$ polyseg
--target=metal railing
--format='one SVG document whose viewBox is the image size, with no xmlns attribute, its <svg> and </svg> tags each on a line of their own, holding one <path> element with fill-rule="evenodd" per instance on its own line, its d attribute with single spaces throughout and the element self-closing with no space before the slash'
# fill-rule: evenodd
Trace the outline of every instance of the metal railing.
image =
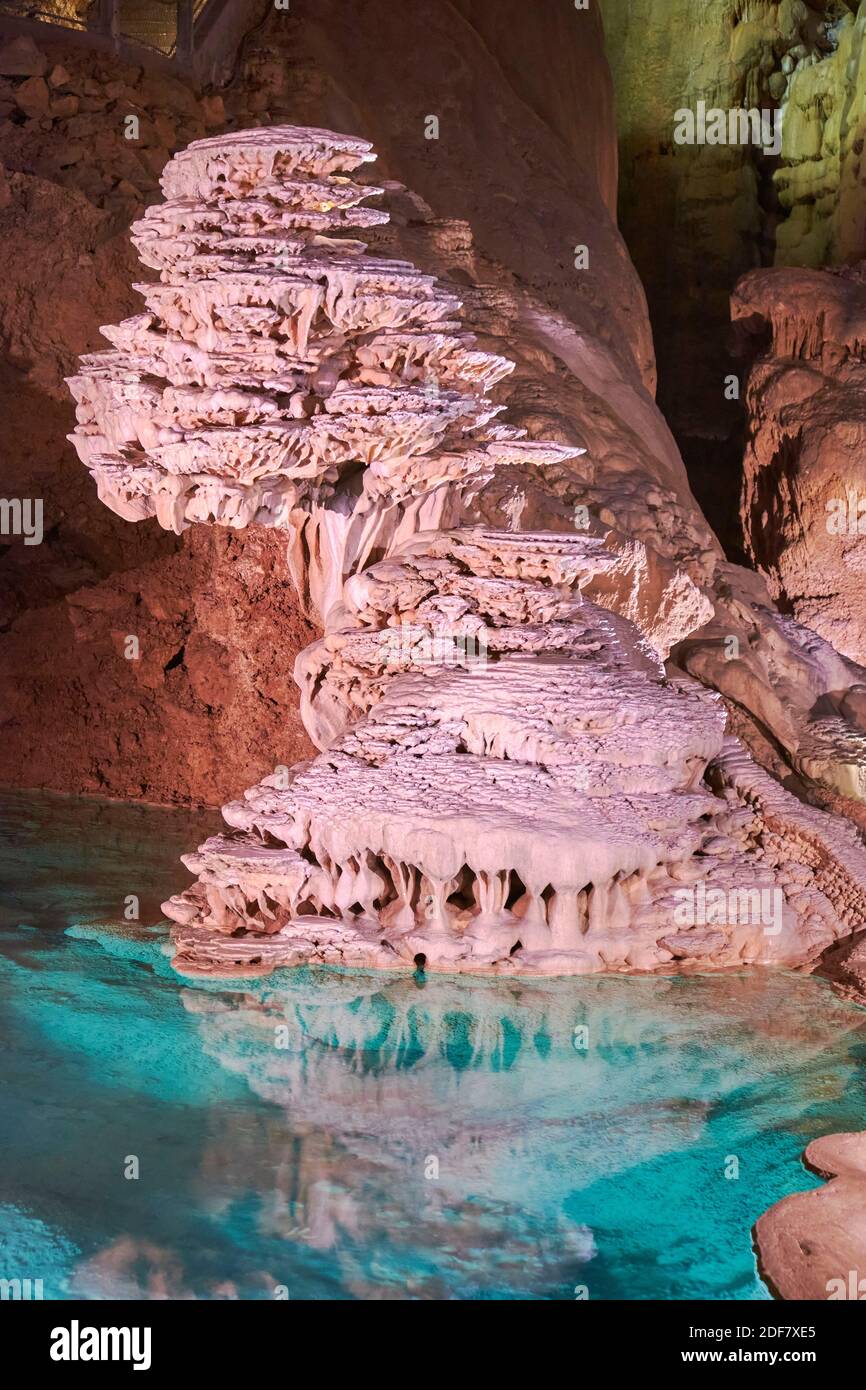
<svg viewBox="0 0 866 1390">
<path fill-rule="evenodd" d="M 0 0 L 0 20 L 4 17 L 98 36 L 116 46 L 130 44 L 170 59 L 191 60 L 195 44 L 195 26 L 212 0 Z"/>
<path fill-rule="evenodd" d="M 93 11 L 100 9 L 99 0 L 41 0 L 41 3 L 30 3 L 30 0 L 0 0 L 0 13 L 19 19 L 35 20 L 81 31 L 96 27 L 93 21 Z"/>
</svg>

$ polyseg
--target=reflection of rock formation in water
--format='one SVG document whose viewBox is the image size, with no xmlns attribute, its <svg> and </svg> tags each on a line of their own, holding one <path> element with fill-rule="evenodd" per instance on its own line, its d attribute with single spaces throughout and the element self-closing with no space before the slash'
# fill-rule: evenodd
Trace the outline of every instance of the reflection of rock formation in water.
<svg viewBox="0 0 866 1390">
<path fill-rule="evenodd" d="M 183 1005 L 196 1015 L 204 1049 L 280 1111 L 234 1136 L 231 1147 L 216 1132 L 208 1147 L 202 1180 L 207 1191 L 247 1184 L 272 1193 L 257 1206 L 257 1227 L 306 1251 L 331 1250 L 347 1284 L 359 1296 L 382 1296 L 413 1243 L 441 1250 L 457 1284 L 431 1277 L 407 1292 L 446 1298 L 475 1278 L 478 1288 L 493 1288 L 498 1273 L 521 1282 L 520 1260 L 528 1289 L 592 1282 L 591 1233 L 565 1215 L 579 1195 L 614 1177 L 628 1185 L 629 1174 L 664 1156 L 712 1146 L 712 1114 L 722 1100 L 749 1091 L 749 1130 L 778 1127 L 779 1059 L 790 1057 L 791 1071 L 807 1082 L 809 1055 L 820 1059 L 830 1031 L 858 1026 L 857 1016 L 836 1005 L 837 1018 L 811 1017 L 814 983 L 791 979 L 782 1015 L 768 1005 L 768 980 L 760 974 L 694 982 L 687 996 L 676 981 L 635 982 L 627 1010 L 619 982 L 583 981 L 579 1001 L 564 983 L 435 979 L 423 988 L 406 978 L 304 971 L 283 989 L 261 984 L 249 993 L 186 989 Z M 682 1099 L 668 1100 L 671 1051 L 693 1059 L 678 1079 Z M 753 1059 L 744 1069 L 741 1049 L 731 1043 L 733 1018 L 752 1035 Z M 501 1231 L 516 1232 L 504 1255 L 496 1253 Z M 361 1253 L 372 1245 L 380 1251 L 377 1271 Z M 719 1019 L 717 1039 L 707 1040 L 706 1018 Z M 425 1162 L 437 1158 L 438 1178 L 426 1180 Z M 712 1069 L 714 1102 L 706 1100 L 706 1067 Z M 580 1215 L 592 1227 L 592 1197 Z M 674 1013 L 666 995 L 678 992 Z"/>
<path fill-rule="evenodd" d="M 709 616 L 710 607 L 686 573 L 616 537 L 581 534 L 566 479 L 577 447 L 525 438 L 501 422 L 487 393 L 512 367 L 505 358 L 479 351 L 455 320 L 460 301 L 408 262 L 383 259 L 342 232 L 386 219 L 360 204 L 376 190 L 354 182 L 350 172 L 373 157 L 366 142 L 322 131 L 280 127 L 199 141 L 171 160 L 161 180 L 168 200 L 135 225 L 135 245 L 161 281 L 141 286 L 148 312 L 107 331 L 116 351 L 89 356 L 71 384 L 80 405 L 74 441 L 107 503 L 132 520 L 152 515 L 177 532 L 193 521 L 274 526 L 291 534 L 290 565 L 299 593 L 324 622 L 325 637 L 301 654 L 297 668 L 306 726 L 323 753 L 311 763 L 273 774 L 224 811 L 232 833 L 212 838 L 187 860 L 199 881 L 165 907 L 177 924 L 177 967 L 185 972 L 240 975 L 306 961 L 551 974 L 810 961 L 863 916 L 866 856 L 797 804 L 724 743 L 724 715 L 716 698 L 686 680 L 668 681 L 659 658 Z M 676 914 L 693 889 L 700 901 L 690 921 Z M 644 615 L 644 637 L 622 615 Z"/>
<path fill-rule="evenodd" d="M 426 1154 L 440 1155 L 441 1185 L 465 1197 L 473 1182 L 498 1174 L 500 1197 L 514 1201 L 530 1196 L 523 1167 L 515 1189 L 502 1155 L 540 1148 L 556 1131 L 581 1154 L 580 1179 L 587 1182 L 610 1167 L 610 1153 L 595 1151 L 589 1139 L 597 1115 L 609 1108 L 611 1061 L 621 1048 L 635 1049 L 644 1084 L 630 1085 L 609 1124 L 623 1126 L 616 1161 L 623 1167 L 643 1160 L 654 1144 L 661 1153 L 696 1139 L 705 1118 L 703 1104 L 642 1104 L 641 1091 L 659 1083 L 664 1065 L 656 1054 L 658 1023 L 652 1004 L 625 1019 L 607 1007 L 604 998 L 569 1000 L 554 982 L 495 984 L 454 979 L 420 989 L 412 979 L 326 973 L 284 991 L 261 986 L 256 994 L 184 990 L 183 1005 L 197 1016 L 204 1048 L 228 1070 L 242 1075 L 257 1094 L 288 1112 L 293 1122 L 341 1133 L 360 1159 L 380 1153 L 384 1141 L 394 1166 L 421 1181 Z M 520 1094 L 521 1077 L 533 1072 L 540 1097 L 562 1091 L 561 1100 L 528 1131 L 518 1103 L 510 1119 L 500 1100 L 505 1092 Z M 577 1173 L 538 1175 L 546 1193 L 558 1180 L 568 1192 Z M 571 1091 L 578 1087 L 581 1106 L 576 1114 Z"/>
<path fill-rule="evenodd" d="M 724 1155 L 776 1153 L 780 1132 L 815 1127 L 850 1088 L 858 1050 L 843 1038 L 864 1020 L 812 979 L 762 971 L 693 979 L 490 980 L 304 969 L 234 990 L 200 981 L 181 990 L 151 933 L 122 934 L 89 924 L 69 938 L 43 932 L 41 959 L 4 966 L 16 1017 L 38 1024 L 33 1065 L 21 1077 L 33 1121 L 14 1135 L 5 1196 L 24 1207 L 50 1193 L 49 1211 L 88 1256 L 87 1276 L 121 1292 L 152 1289 L 177 1253 L 180 1294 L 210 1297 L 229 1278 L 243 1297 L 272 1296 L 261 1277 L 309 1297 L 375 1294 L 458 1297 L 503 1286 L 508 1296 L 567 1296 L 574 1284 L 588 1283 L 593 1298 L 615 1285 L 618 1295 L 634 1296 L 618 1256 L 639 1248 L 650 1263 L 669 1235 L 673 1194 L 703 1210 L 714 1181 L 740 1208 L 741 1263 L 750 1282 L 748 1183 L 724 1183 Z M 113 1158 L 105 1184 L 107 1153 L 141 1152 L 144 1184 L 125 1183 Z M 45 1122 L 53 1126 L 67 1159 L 59 1171 L 39 1137 Z M 74 1100 L 82 1074 L 94 1080 L 86 1127 Z M 432 1154 L 441 1162 L 439 1180 L 427 1181 L 424 1161 Z M 599 1253 L 585 1265 L 586 1226 Z M 737 1241 L 727 1209 L 723 1239 Z M 75 1000 L 72 1009 L 57 1009 L 58 996 Z"/>
<path fill-rule="evenodd" d="M 558 1292 L 586 1279 L 595 1248 L 591 1230 L 536 1194 L 502 1192 L 498 1173 L 512 1157 L 506 1142 L 497 1150 L 474 1135 L 474 1168 L 464 1164 L 464 1155 L 440 1141 L 434 1154 L 427 1154 L 406 1135 L 401 1142 L 392 1137 L 379 1146 L 371 1132 L 365 1143 L 354 1134 L 351 1111 L 344 1112 L 339 1129 L 318 1126 L 312 1119 L 296 1121 L 294 1106 L 233 1136 L 230 1146 L 216 1129 L 203 1157 L 202 1181 L 209 1194 L 217 1183 L 254 1190 L 253 1217 L 258 1237 L 284 1249 L 270 1256 L 269 1267 L 292 1288 L 291 1271 L 317 1269 L 326 1255 L 329 1281 L 342 1293 L 365 1299 L 466 1297 L 524 1289 L 526 1294 Z M 439 1157 L 439 1177 L 425 1178 L 425 1160 Z M 232 1198 L 227 1195 L 224 1208 L 210 1202 L 215 1213 L 230 1219 Z M 315 1081 L 307 1112 L 314 1110 Z M 286 1121 L 292 1124 L 291 1138 L 286 1137 Z"/>
<path fill-rule="evenodd" d="M 519 1093 L 522 1075 L 535 1074 L 534 1093 L 562 1096 L 538 1128 L 557 1129 L 583 1147 L 579 1173 L 562 1174 L 567 1188 L 577 1179 L 587 1183 L 615 1162 L 619 1170 L 699 1138 L 704 1122 L 704 1104 L 684 1098 L 681 1105 L 647 1103 L 644 1097 L 660 1092 L 668 1059 L 659 1044 L 659 1018 L 665 1016 L 664 994 L 677 985 L 655 982 L 643 997 L 636 992 L 627 1013 L 607 1000 L 606 982 L 584 986 L 577 1001 L 554 982 L 509 984 L 439 979 L 423 990 L 402 976 L 387 980 L 326 972 L 284 990 L 261 986 L 255 994 L 184 990 L 183 1005 L 197 1016 L 204 1047 L 226 1068 L 243 1076 L 257 1094 L 286 1110 L 298 1122 L 340 1130 L 351 1114 L 352 1141 L 361 1153 L 384 1136 L 399 1163 L 421 1168 L 426 1152 L 453 1152 L 459 1179 L 488 1170 L 492 1151 L 519 1142 L 533 1147 L 540 1136 L 526 1131 L 524 1114 L 505 1122 L 499 1094 L 510 1087 Z M 693 1006 L 683 1001 L 683 1046 L 690 1040 L 689 1007 L 699 1016 L 715 1005 L 721 1017 L 744 1009 L 761 1020 L 757 1031 L 769 1056 L 788 1035 L 770 1014 L 762 1018 L 763 983 L 760 977 L 696 985 Z M 811 1037 L 807 1019 L 798 1020 L 798 1068 L 811 1049 L 818 1055 L 826 1037 L 822 1026 Z M 614 1160 L 607 1144 L 601 1153 L 589 1141 L 597 1114 L 618 1131 Z M 610 1114 L 611 1075 L 624 1054 L 631 1058 L 627 1085 L 619 1084 L 617 1110 Z M 725 1083 L 725 1053 L 719 1050 L 720 1087 Z M 478 1144 L 492 1147 L 481 1156 Z"/>
<path fill-rule="evenodd" d="M 82 1299 L 163 1300 L 190 1300 L 199 1297 L 232 1299 L 250 1295 L 250 1287 L 258 1284 L 261 1298 L 271 1296 L 279 1281 L 263 1271 L 257 1278 L 249 1279 L 242 1295 L 233 1281 L 212 1282 L 200 1295 L 190 1285 L 181 1253 L 150 1241 L 123 1235 L 90 1257 L 81 1260 L 75 1265 L 69 1283 L 69 1292 L 73 1297 Z"/>
<path fill-rule="evenodd" d="M 599 1124 L 612 1137 L 620 1169 L 699 1140 L 707 1108 L 702 1102 L 624 1102 L 615 1115 L 609 1112 L 609 1050 L 621 1044 L 612 1012 L 567 1001 L 555 985 L 524 986 L 441 980 L 424 990 L 408 979 L 327 973 L 293 981 L 290 992 L 261 987 L 256 995 L 184 990 L 183 1005 L 197 1016 L 205 1050 L 281 1111 L 235 1136 L 230 1150 L 215 1133 L 206 1155 L 203 1177 L 208 1192 L 222 1185 L 231 1193 L 236 1178 L 271 1193 L 258 1205 L 257 1228 L 312 1251 L 330 1251 L 346 1287 L 358 1297 L 452 1297 L 522 1285 L 528 1294 L 591 1281 L 592 1233 L 563 1210 L 567 1196 L 610 1172 L 611 1150 L 598 1142 Z M 441 1252 L 435 1273 L 403 1283 L 413 1248 Z M 651 1018 L 629 1024 L 630 1041 L 657 1042 Z M 589 1050 L 576 1032 L 590 1014 Z M 644 1076 L 663 1070 L 658 1059 L 648 1060 Z M 598 1095 L 597 1108 L 586 1102 L 588 1092 Z M 431 1158 L 439 1167 L 428 1177 Z"/>
<path fill-rule="evenodd" d="M 514 1050 L 503 1039 L 513 1028 L 513 1017 L 497 1017 L 495 998 L 486 1017 L 452 1013 L 449 1028 L 437 1010 L 430 1016 L 413 985 L 402 1002 L 372 983 L 359 994 L 358 983 L 331 976 L 299 1003 L 294 988 L 289 1008 L 276 992 L 262 999 L 184 991 L 184 1005 L 197 1015 L 205 1050 L 280 1110 L 235 1134 L 229 1147 L 216 1132 L 205 1154 L 202 1173 L 205 1189 L 232 1192 L 237 1181 L 262 1193 L 255 1214 L 258 1234 L 292 1243 L 291 1264 L 327 1252 L 347 1293 L 362 1298 L 460 1297 L 511 1288 L 557 1290 L 583 1280 L 582 1267 L 595 1253 L 591 1232 L 559 1209 L 554 1190 L 567 1190 L 568 1167 L 559 1176 L 539 1166 L 539 1184 L 527 1187 L 518 1177 L 527 1143 L 519 1110 L 503 1122 L 495 1079 Z M 417 1251 L 438 1251 L 429 1275 L 418 1272 Z M 564 1147 L 576 1156 L 579 1150 L 564 1120 Z M 542 1122 L 535 1136 L 540 1148 L 551 1139 Z M 543 1009 L 535 1015 L 542 1050 L 545 1026 Z M 437 1047 L 431 1034 L 441 1029 Z"/>
</svg>

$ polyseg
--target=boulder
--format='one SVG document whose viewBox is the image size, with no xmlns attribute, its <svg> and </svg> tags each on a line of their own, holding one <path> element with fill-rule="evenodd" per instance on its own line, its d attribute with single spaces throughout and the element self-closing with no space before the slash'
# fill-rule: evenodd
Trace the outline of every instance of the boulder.
<svg viewBox="0 0 866 1390">
<path fill-rule="evenodd" d="M 48 61 L 30 37 L 22 35 L 4 45 L 0 50 L 0 76 L 43 77 L 48 68 Z"/>
<path fill-rule="evenodd" d="M 43 116 L 49 111 L 50 93 L 48 85 L 41 76 L 31 76 L 18 87 L 15 97 L 17 106 L 29 117 L 36 118 Z"/>
</svg>

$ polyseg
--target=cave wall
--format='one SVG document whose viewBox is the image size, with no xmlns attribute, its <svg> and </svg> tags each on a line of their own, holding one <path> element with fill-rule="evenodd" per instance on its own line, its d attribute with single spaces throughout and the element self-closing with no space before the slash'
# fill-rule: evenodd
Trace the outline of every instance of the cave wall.
<svg viewBox="0 0 866 1390">
<path fill-rule="evenodd" d="M 757 0 L 658 7 L 603 0 L 607 49 L 615 79 L 621 161 L 620 217 L 624 234 L 647 289 L 659 364 L 659 399 L 683 453 L 693 488 L 730 555 L 744 555 L 766 578 L 780 606 L 848 656 L 863 661 L 860 539 L 856 509 L 863 486 L 861 385 L 862 259 L 866 253 L 866 195 L 863 150 L 866 139 L 866 4 Z M 747 146 L 678 147 L 671 139 L 674 112 L 702 100 L 724 108 L 753 105 L 776 109 L 783 134 L 778 158 Z M 738 397 L 728 401 L 721 386 L 730 372 L 738 379 Z M 832 508 L 846 503 L 844 531 L 832 531 Z M 729 333 L 731 306 L 738 333 Z M 849 266 L 850 277 L 828 273 Z"/>
<path fill-rule="evenodd" d="M 828 211 L 811 208 L 818 181 L 826 183 L 834 224 L 853 221 L 858 198 L 836 192 L 855 178 L 857 136 L 847 113 L 858 84 L 861 25 L 841 0 L 683 0 L 600 0 L 615 88 L 620 156 L 620 225 L 647 292 L 658 360 L 658 399 L 683 454 L 696 495 L 730 555 L 739 558 L 744 551 L 737 504 L 743 445 L 742 387 L 748 366 L 729 330 L 729 297 L 739 277 L 755 267 L 798 260 L 815 265 L 837 255 L 842 242 L 812 228 Z M 698 101 L 726 110 L 752 107 L 784 113 L 781 158 L 752 145 L 679 145 L 674 141 L 675 113 L 682 108 L 695 109 Z M 838 94 L 832 119 L 823 120 L 820 94 L 829 84 Z M 840 123 L 845 129 L 846 151 L 834 173 L 832 151 Z M 738 378 L 739 395 L 726 385 L 730 375 Z"/>
<path fill-rule="evenodd" d="M 747 429 L 742 500 L 743 529 L 751 561 L 764 576 L 778 605 L 859 664 L 866 661 L 866 624 L 863 620 L 863 579 L 866 568 L 866 292 L 862 267 L 835 272 L 791 267 L 751 272 L 740 281 L 733 299 L 733 314 L 767 347 L 759 349 L 746 386 Z"/>
<path fill-rule="evenodd" d="M 856 14 L 847 11 L 832 27 L 833 51 L 818 61 L 800 65 L 791 72 L 784 96 L 782 163 L 774 177 L 782 216 L 777 228 L 774 264 L 807 266 L 838 265 L 861 258 L 866 252 L 866 170 L 863 166 L 863 148 L 866 137 L 866 5 L 860 4 Z"/>
</svg>

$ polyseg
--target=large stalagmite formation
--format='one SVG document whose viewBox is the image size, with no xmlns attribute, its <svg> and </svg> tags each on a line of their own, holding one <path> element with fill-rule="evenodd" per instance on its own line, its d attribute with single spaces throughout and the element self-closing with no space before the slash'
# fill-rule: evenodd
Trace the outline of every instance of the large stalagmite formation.
<svg viewBox="0 0 866 1390">
<path fill-rule="evenodd" d="M 165 906 L 176 923 L 177 968 L 190 973 L 249 973 L 308 960 L 551 973 L 808 962 L 865 919 L 866 857 L 824 814 L 801 807 L 727 740 L 719 698 L 686 679 L 667 680 L 661 660 L 713 611 L 689 577 L 657 556 L 650 577 L 622 536 L 589 534 L 580 505 L 563 521 L 569 464 L 581 449 L 521 437 L 486 394 L 512 364 L 480 349 L 460 327 L 458 298 L 407 262 L 374 257 L 349 231 L 382 222 L 386 214 L 360 205 L 378 190 L 353 176 L 373 155 L 366 142 L 317 130 L 280 127 L 200 140 L 170 161 L 161 180 L 167 199 L 133 227 L 134 244 L 160 281 L 141 285 L 147 312 L 105 331 L 115 350 L 86 357 L 71 385 L 79 406 L 74 443 L 108 504 L 132 521 L 151 515 L 178 533 L 195 520 L 240 528 L 254 521 L 287 532 L 291 576 L 325 634 L 297 660 L 305 725 L 322 752 L 311 763 L 277 771 L 224 810 L 229 829 L 186 859 L 198 882 Z"/>
</svg>

